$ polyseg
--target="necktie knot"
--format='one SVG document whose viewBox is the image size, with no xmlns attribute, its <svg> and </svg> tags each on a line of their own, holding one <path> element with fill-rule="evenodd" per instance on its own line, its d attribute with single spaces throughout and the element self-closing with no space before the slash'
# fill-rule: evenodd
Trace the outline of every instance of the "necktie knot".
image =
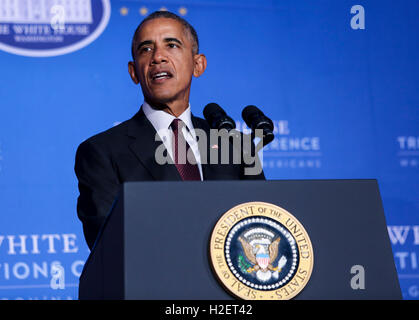
<svg viewBox="0 0 419 320">
<path fill-rule="evenodd" d="M 183 125 L 183 121 L 181 119 L 175 118 L 172 122 L 170 126 L 172 129 L 174 133 L 178 133 L 179 129 L 181 129 Z"/>
</svg>

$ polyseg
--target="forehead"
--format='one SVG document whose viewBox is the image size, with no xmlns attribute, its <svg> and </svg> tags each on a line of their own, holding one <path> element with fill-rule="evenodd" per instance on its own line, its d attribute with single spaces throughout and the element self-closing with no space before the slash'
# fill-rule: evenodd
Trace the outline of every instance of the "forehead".
<svg viewBox="0 0 419 320">
<path fill-rule="evenodd" d="M 186 28 L 182 24 L 182 23 L 174 19 L 166 18 L 155 18 L 144 23 L 141 27 L 137 34 L 136 38 L 136 42 L 139 42 L 149 40 L 157 40 L 167 38 L 177 38 L 181 40 L 188 38 Z"/>
</svg>

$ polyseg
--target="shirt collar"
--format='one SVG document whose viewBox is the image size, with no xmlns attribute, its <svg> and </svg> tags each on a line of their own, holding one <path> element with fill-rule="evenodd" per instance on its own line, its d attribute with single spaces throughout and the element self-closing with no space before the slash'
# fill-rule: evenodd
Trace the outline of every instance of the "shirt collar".
<svg viewBox="0 0 419 320">
<path fill-rule="evenodd" d="M 172 122 L 176 117 L 162 110 L 158 110 L 153 108 L 145 101 L 142 106 L 144 114 L 151 123 L 158 133 L 162 130 L 167 130 L 170 126 Z M 181 119 L 189 130 L 193 130 L 193 126 L 191 116 L 191 109 L 189 104 L 187 109 L 177 118 Z"/>
</svg>

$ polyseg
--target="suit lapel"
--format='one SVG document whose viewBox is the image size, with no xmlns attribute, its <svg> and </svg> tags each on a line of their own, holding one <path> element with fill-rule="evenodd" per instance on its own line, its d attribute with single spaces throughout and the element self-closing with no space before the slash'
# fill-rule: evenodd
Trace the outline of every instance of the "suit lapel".
<svg viewBox="0 0 419 320">
<path fill-rule="evenodd" d="M 209 149 L 210 141 L 209 142 L 210 135 L 210 128 L 208 124 L 203 120 L 192 115 L 191 118 L 194 128 L 197 129 L 203 130 L 206 134 L 206 143 L 199 143 L 199 140 L 198 142 L 199 152 L 200 152 L 202 172 L 203 176 L 203 180 L 207 180 L 210 179 L 211 174 L 211 170 L 209 164 L 210 147 Z"/>
<path fill-rule="evenodd" d="M 131 151 L 132 151 L 147 170 L 148 170 L 155 180 L 163 180 L 167 181 L 174 180 L 182 180 L 176 168 L 173 164 L 165 164 L 161 165 L 156 162 L 155 157 L 155 151 L 164 143 L 161 141 L 155 141 L 156 131 L 153 126 L 146 117 L 141 108 L 140 110 L 131 120 L 129 125 L 127 134 L 135 139 L 130 146 Z"/>
</svg>

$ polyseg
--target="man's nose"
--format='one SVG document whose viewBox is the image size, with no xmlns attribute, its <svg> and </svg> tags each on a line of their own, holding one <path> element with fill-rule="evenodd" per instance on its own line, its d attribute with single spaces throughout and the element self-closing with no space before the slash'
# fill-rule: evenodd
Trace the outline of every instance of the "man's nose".
<svg viewBox="0 0 419 320">
<path fill-rule="evenodd" d="M 162 48 L 156 47 L 154 50 L 152 58 L 152 64 L 157 64 L 167 62 L 167 59 L 165 51 Z"/>
</svg>

